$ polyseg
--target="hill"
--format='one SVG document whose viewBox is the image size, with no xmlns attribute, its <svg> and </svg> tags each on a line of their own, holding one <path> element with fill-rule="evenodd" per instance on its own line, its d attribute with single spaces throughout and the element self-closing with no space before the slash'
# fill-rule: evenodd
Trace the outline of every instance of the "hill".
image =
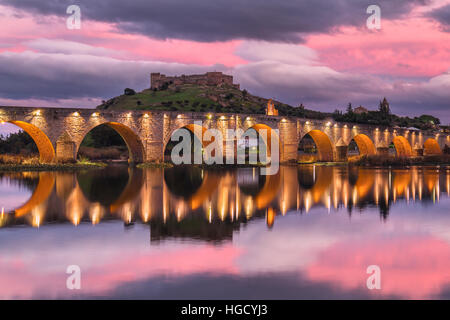
<svg viewBox="0 0 450 320">
<path fill-rule="evenodd" d="M 136 93 L 133 89 L 126 88 L 123 94 L 103 102 L 96 108 L 106 110 L 165 110 L 170 111 L 232 113 L 255 114 L 264 114 L 269 99 L 256 96 L 229 84 L 211 85 L 166 83 L 158 88 L 144 90 Z M 423 115 L 414 118 L 398 116 L 392 113 L 385 97 L 380 103 L 379 110 L 359 113 L 353 111 L 350 102 L 346 113 L 336 110 L 332 113 L 315 111 L 306 108 L 302 105 L 296 107 L 274 100 L 274 104 L 280 116 L 292 116 L 311 119 L 322 119 L 331 118 L 338 122 L 345 122 L 378 125 L 385 126 L 412 127 L 425 130 L 434 130 L 439 129 L 440 119 L 429 115 Z"/>
<path fill-rule="evenodd" d="M 245 90 L 241 90 L 233 86 L 225 84 L 218 86 L 187 84 L 178 85 L 172 84 L 168 84 L 158 89 L 146 89 L 140 92 L 136 92 L 128 88 L 124 90 L 124 94 L 105 101 L 97 107 L 98 109 L 119 110 L 157 110 L 180 111 L 211 112 L 238 113 L 257 114 L 264 114 L 269 99 L 256 96 L 249 93 Z M 322 119 L 332 115 L 301 108 L 296 108 L 278 101 L 274 101 L 275 106 L 279 111 L 279 115 L 288 115 Z"/>
</svg>

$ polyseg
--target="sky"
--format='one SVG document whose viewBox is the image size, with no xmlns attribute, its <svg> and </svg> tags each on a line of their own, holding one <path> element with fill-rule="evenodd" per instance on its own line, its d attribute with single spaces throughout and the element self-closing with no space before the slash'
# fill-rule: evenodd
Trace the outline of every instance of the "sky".
<svg viewBox="0 0 450 320">
<path fill-rule="evenodd" d="M 150 86 L 150 72 L 159 72 L 172 75 L 221 71 L 234 76 L 236 82 L 253 94 L 278 100 L 296 106 L 302 103 L 308 108 L 321 111 L 344 110 L 349 102 L 354 106 L 362 105 L 375 111 L 383 97 L 387 97 L 394 114 L 413 116 L 429 114 L 439 117 L 444 124 L 450 124 L 450 0 L 376 0 L 381 12 L 381 29 L 368 29 L 366 22 L 371 15 L 366 10 L 374 1 L 358 0 L 311 1 L 293 0 L 123 0 L 0 0 L 0 105 L 10 105 L 44 107 L 95 107 L 102 101 L 121 94 L 126 87 L 142 90 Z M 79 5 L 81 12 L 81 29 L 67 28 L 67 7 L 74 4 Z"/>
</svg>

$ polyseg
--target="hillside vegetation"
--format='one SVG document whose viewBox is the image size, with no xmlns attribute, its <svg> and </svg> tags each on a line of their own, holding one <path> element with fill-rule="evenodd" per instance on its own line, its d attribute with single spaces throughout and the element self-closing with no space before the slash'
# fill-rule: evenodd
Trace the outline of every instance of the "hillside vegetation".
<svg viewBox="0 0 450 320">
<path fill-rule="evenodd" d="M 245 90 L 240 90 L 234 87 L 226 85 L 217 86 L 197 85 L 169 85 L 169 84 L 157 90 L 146 89 L 141 92 L 136 92 L 130 88 L 125 89 L 124 94 L 105 101 L 97 107 L 98 109 L 119 110 L 157 110 L 180 111 L 207 112 L 241 113 L 256 114 L 264 114 L 268 99 L 252 95 Z M 301 108 L 296 108 L 278 101 L 274 101 L 275 106 L 279 111 L 279 115 L 289 115 L 322 119 L 332 114 L 318 112 Z"/>
<path fill-rule="evenodd" d="M 185 84 L 179 85 L 166 83 L 158 89 L 146 89 L 141 92 L 136 92 L 132 89 L 126 87 L 124 94 L 105 101 L 97 109 L 120 110 L 155 110 L 230 113 L 264 114 L 268 99 L 253 95 L 244 90 L 240 90 L 232 86 L 227 85 L 213 86 Z M 345 113 L 338 110 L 331 112 L 321 112 L 308 109 L 301 105 L 296 107 L 277 101 L 273 101 L 281 116 L 292 116 L 313 119 L 333 119 L 338 122 L 346 122 L 386 126 L 411 127 L 426 130 L 439 128 L 440 119 L 429 115 L 423 115 L 414 118 L 398 116 L 391 112 L 390 105 L 385 97 L 380 103 L 378 110 L 361 113 L 354 112 L 350 102 Z"/>
</svg>

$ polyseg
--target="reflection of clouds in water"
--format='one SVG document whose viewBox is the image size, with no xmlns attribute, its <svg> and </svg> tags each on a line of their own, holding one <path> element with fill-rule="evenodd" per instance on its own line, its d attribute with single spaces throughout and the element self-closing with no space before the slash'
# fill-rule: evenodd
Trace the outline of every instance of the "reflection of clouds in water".
<svg viewBox="0 0 450 320">
<path fill-rule="evenodd" d="M 365 271 L 368 266 L 375 265 L 381 267 L 382 294 L 393 294 L 408 298 L 421 299 L 439 293 L 446 285 L 450 284 L 450 247 L 448 243 L 431 235 L 403 234 L 392 234 L 384 236 L 378 236 L 374 239 L 362 239 L 358 242 L 349 243 L 343 240 L 321 252 L 317 261 L 309 266 L 306 273 L 311 280 L 331 282 L 345 289 L 364 288 L 366 280 L 368 276 Z"/>
<path fill-rule="evenodd" d="M 130 299 L 180 299 L 185 300 L 208 299 L 235 299 L 239 300 L 244 299 L 266 300 L 305 299 L 369 299 L 377 296 L 365 289 L 343 290 L 326 282 L 320 283 L 314 282 L 294 272 L 287 273 L 281 272 L 272 273 L 260 273 L 247 276 L 220 274 L 194 274 L 182 277 L 163 276 L 146 279 L 142 281 L 124 283 L 116 288 L 106 296 L 99 296 L 110 298 L 122 298 L 126 296 Z M 86 298 L 100 298 L 97 294 Z"/>
<path fill-rule="evenodd" d="M 3 207 L 5 212 L 10 212 L 24 203 L 31 197 L 32 191 L 25 187 L 13 181 L 7 177 L 0 177 L 0 211 Z"/>
<path fill-rule="evenodd" d="M 436 206 L 432 212 L 424 212 L 422 204 L 398 205 L 387 221 L 381 224 L 376 210 L 367 210 L 362 214 L 354 214 L 350 219 L 340 213 L 327 214 L 324 209 L 317 209 L 304 216 L 287 216 L 278 220 L 271 232 L 261 232 L 256 222 L 251 224 L 240 234 L 234 236 L 234 245 L 245 249 L 246 254 L 239 257 L 237 263 L 243 273 L 256 273 L 260 270 L 268 272 L 289 271 L 299 271 L 308 275 L 311 280 L 339 284 L 343 289 L 350 290 L 364 287 L 367 276 L 364 269 L 369 265 L 377 264 L 384 270 L 386 279 L 383 294 L 390 294 L 412 298 L 425 298 L 438 293 L 445 285 L 450 283 L 450 242 L 448 238 L 450 227 L 450 217 L 448 213 L 449 200 Z M 410 291 L 413 284 L 415 291 Z"/>
<path fill-rule="evenodd" d="M 68 264 L 79 264 L 84 272 L 84 287 L 88 294 L 110 295 L 110 291 L 120 294 L 122 288 L 132 286 L 138 291 L 138 282 L 150 280 L 158 283 L 167 276 L 177 286 L 181 286 L 186 277 L 200 277 L 207 282 L 222 277 L 240 278 L 244 281 L 257 277 L 267 282 L 271 274 L 278 274 L 281 281 L 285 274 L 296 275 L 309 283 L 313 292 L 320 291 L 321 286 L 332 286 L 337 293 L 340 289 L 345 294 L 357 293 L 366 278 L 363 264 L 369 263 L 372 252 L 376 263 L 382 264 L 382 268 L 392 275 L 403 272 L 409 276 L 409 280 L 404 278 L 401 286 L 391 282 L 389 291 L 380 293 L 407 297 L 411 295 L 403 285 L 414 277 L 418 296 L 425 297 L 437 294 L 448 278 L 445 273 L 450 267 L 443 264 L 450 245 L 432 233 L 437 228 L 450 228 L 450 218 L 443 214 L 447 204 L 439 203 L 435 211 L 425 213 L 420 205 L 396 205 L 397 209 L 385 223 L 380 223 L 376 209 L 349 217 L 336 211 L 328 214 L 325 208 L 312 209 L 309 214 L 300 216 L 292 212 L 277 220 L 274 228 L 268 231 L 263 220 L 254 220 L 235 234 L 232 243 L 217 246 L 194 241 L 165 240 L 157 246 L 149 246 L 148 226 L 138 225 L 127 232 L 120 223 L 108 222 L 94 226 L 83 224 L 75 228 L 66 225 L 44 226 L 38 230 L 25 228 L 8 235 L 0 233 L 0 242 L 10 244 L 0 248 L 0 255 L 4 260 L 0 274 L 9 274 L 9 292 L 15 288 L 20 295 L 23 288 L 15 287 L 15 282 L 22 283 L 22 279 L 38 279 L 30 282 L 37 287 L 46 281 L 48 288 L 42 294 L 59 291 L 61 272 Z M 12 271 L 9 267 L 14 263 L 21 266 L 11 278 Z M 424 265 L 423 257 L 441 267 L 433 269 L 430 264 Z M 272 290 L 257 293 L 262 296 L 278 293 Z M 432 287 L 425 285 L 433 274 Z M 436 250 L 427 250 L 427 244 L 432 244 Z M 236 289 L 241 286 L 237 283 L 228 290 Z"/>
<path fill-rule="evenodd" d="M 0 243 L 8 243 L 8 246 L 0 246 L 0 283 L 7 285 L 0 287 L 0 298 L 15 296 L 27 297 L 38 288 L 42 288 L 40 295 L 53 295 L 57 293 L 62 295 L 73 294 L 65 289 L 65 270 L 68 265 L 75 264 L 81 267 L 83 278 L 83 294 L 105 294 L 124 283 L 163 275 L 180 276 L 196 273 L 236 274 L 237 270 L 233 265 L 234 257 L 240 253 L 232 245 L 215 246 L 198 242 L 185 243 L 174 241 L 165 242 L 158 246 L 149 246 L 148 226 L 136 226 L 131 232 L 124 230 L 122 223 L 111 222 L 93 226 L 84 224 L 75 228 L 66 225 L 44 226 L 39 229 L 23 228 L 13 233 L 0 233 Z"/>
<path fill-rule="evenodd" d="M 333 244 L 344 240 L 355 244 L 363 240 L 387 237 L 392 235 L 415 236 L 428 236 L 443 240 L 450 246 L 448 235 L 444 230 L 450 230 L 450 215 L 447 214 L 450 201 L 434 206 L 433 212 L 425 212 L 420 204 L 412 205 L 398 205 L 395 212 L 382 224 L 376 209 L 365 210 L 362 214 L 357 213 L 349 217 L 341 212 L 333 212 L 329 215 L 324 207 L 313 209 L 309 214 L 300 216 L 295 211 L 277 220 L 271 232 L 261 232 L 263 221 L 256 221 L 247 225 L 243 231 L 234 235 L 233 240 L 234 245 L 245 247 L 246 251 L 245 257 L 241 257 L 238 262 L 242 265 L 242 269 L 253 270 L 252 265 L 263 265 L 268 270 L 275 270 L 282 266 L 286 267 L 304 265 L 314 260 L 317 253 Z"/>
<path fill-rule="evenodd" d="M 83 213 L 87 223 L 97 223 L 102 216 L 111 214 L 99 210 L 100 202 L 89 203 L 70 177 L 66 179 L 57 178 L 58 199 L 67 205 L 66 212 L 76 213 L 76 227 L 65 224 L 40 225 L 40 229 L 24 228 L 0 229 L 0 243 L 9 243 L 0 247 L 0 282 L 9 284 L 0 294 L 2 298 L 13 293 L 25 297 L 39 290 L 50 295 L 58 292 L 64 283 L 65 269 L 69 264 L 79 264 L 84 273 L 86 293 L 104 295 L 119 294 L 121 288 L 139 286 L 138 281 L 164 282 L 163 274 L 181 286 L 186 277 L 194 278 L 201 274 L 204 283 L 222 278 L 254 279 L 260 275 L 266 282 L 269 274 L 279 274 L 281 282 L 285 274 L 297 275 L 309 283 L 313 291 L 323 285 L 338 288 L 345 293 L 356 291 L 366 275 L 362 265 L 371 262 L 371 252 L 393 277 L 404 268 L 408 277 L 398 285 L 391 283 L 388 293 L 407 297 L 411 296 L 404 283 L 416 275 L 418 289 L 415 296 L 426 297 L 437 294 L 444 288 L 447 279 L 449 243 L 450 217 L 448 213 L 450 199 L 443 195 L 439 201 L 428 200 L 428 207 L 424 206 L 425 201 L 404 200 L 409 188 L 422 186 L 424 196 L 434 191 L 437 176 L 428 174 L 424 179 L 410 178 L 394 170 L 390 184 L 397 198 L 386 221 L 380 219 L 379 210 L 372 201 L 375 194 L 371 188 L 380 187 L 380 203 L 385 186 L 389 186 L 389 178 L 386 172 L 371 179 L 370 172 L 360 170 L 351 185 L 343 172 L 328 168 L 302 172 L 301 179 L 310 173 L 313 178 L 308 190 L 312 202 L 318 204 L 302 215 L 291 209 L 302 204 L 304 192 L 298 186 L 297 169 L 283 171 L 279 186 L 269 198 L 270 205 L 279 206 L 286 202 L 286 216 L 277 215 L 273 227 L 268 231 L 265 219 L 252 219 L 246 224 L 237 224 L 238 230 L 219 244 L 191 239 L 198 238 L 206 240 L 222 235 L 227 222 L 214 221 L 210 226 L 202 212 L 193 212 L 189 204 L 184 207 L 190 215 L 162 223 L 160 215 L 166 207 L 168 215 L 173 215 L 173 204 L 190 203 L 173 196 L 164 184 L 162 170 L 145 171 L 143 185 L 136 195 L 126 187 L 117 199 L 125 199 L 121 209 L 134 205 L 140 211 L 141 201 L 146 201 L 151 226 L 140 224 L 124 229 L 122 222 L 102 220 L 95 227 L 80 220 Z M 241 179 L 232 172 L 223 173 L 206 195 L 213 207 L 213 214 L 228 213 L 228 208 L 237 208 L 230 202 L 236 199 L 243 182 L 248 183 L 253 175 L 253 170 L 246 172 L 246 179 Z M 348 201 L 367 199 L 371 205 L 353 211 L 350 216 L 342 206 L 329 210 L 323 197 L 327 193 L 332 201 L 335 195 L 347 194 Z M 154 229 L 161 232 L 160 242 L 151 242 Z M 261 194 L 265 184 L 254 185 L 256 194 Z M 341 185 L 347 185 L 348 193 L 341 192 Z M 424 263 L 435 261 L 438 269 Z M 229 290 L 239 290 L 238 281 Z M 59 222 L 64 221 L 63 208 Z M 277 295 L 274 291 L 259 293 Z M 434 282 L 429 280 L 430 274 L 434 274 Z M 420 282 L 430 282 L 432 287 Z M 434 250 L 427 250 L 427 246 L 432 246 Z M 123 218 L 119 213 L 114 218 Z M 241 196 L 240 203 L 246 203 Z"/>
</svg>

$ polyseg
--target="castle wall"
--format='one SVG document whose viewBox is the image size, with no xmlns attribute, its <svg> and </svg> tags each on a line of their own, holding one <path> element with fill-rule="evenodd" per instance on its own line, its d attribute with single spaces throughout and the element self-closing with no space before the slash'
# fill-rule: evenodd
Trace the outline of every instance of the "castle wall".
<svg viewBox="0 0 450 320">
<path fill-rule="evenodd" d="M 204 85 L 217 86 L 222 84 L 226 84 L 235 87 L 239 89 L 241 87 L 237 84 L 233 84 L 233 76 L 229 75 L 226 75 L 221 72 L 207 72 L 206 74 L 198 75 L 167 76 L 163 74 L 157 73 L 151 73 L 151 84 L 150 88 L 153 89 L 161 87 L 165 83 L 172 83 L 176 85 L 190 84 L 197 85 Z"/>
</svg>

